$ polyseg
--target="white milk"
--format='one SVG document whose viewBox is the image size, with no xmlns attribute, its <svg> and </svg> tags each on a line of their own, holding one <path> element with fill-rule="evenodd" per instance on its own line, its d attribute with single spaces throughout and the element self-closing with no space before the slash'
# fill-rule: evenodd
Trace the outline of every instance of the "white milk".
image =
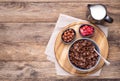
<svg viewBox="0 0 120 81">
<path fill-rule="evenodd" d="M 96 6 L 91 6 L 90 8 L 92 17 L 97 20 L 99 20 L 103 19 L 106 15 L 106 10 L 103 6 L 99 5 L 94 5 Z"/>
</svg>

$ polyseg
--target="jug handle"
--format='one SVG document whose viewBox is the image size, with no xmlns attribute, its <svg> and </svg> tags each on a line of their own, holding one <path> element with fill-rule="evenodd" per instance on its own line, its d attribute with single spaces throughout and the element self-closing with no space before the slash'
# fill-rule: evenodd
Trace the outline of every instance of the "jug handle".
<svg viewBox="0 0 120 81">
<path fill-rule="evenodd" d="M 109 16 L 107 15 L 104 19 L 106 22 L 111 23 L 113 22 L 113 19 Z"/>
</svg>

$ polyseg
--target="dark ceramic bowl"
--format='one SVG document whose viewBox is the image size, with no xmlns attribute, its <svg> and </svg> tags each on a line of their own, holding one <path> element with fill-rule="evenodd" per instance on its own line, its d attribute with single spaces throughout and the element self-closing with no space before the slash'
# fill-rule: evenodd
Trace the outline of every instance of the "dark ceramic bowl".
<svg viewBox="0 0 120 81">
<path fill-rule="evenodd" d="M 99 63 L 100 61 L 100 56 L 98 54 L 98 60 L 97 60 L 95 65 L 88 69 L 84 69 L 76 66 L 70 61 L 70 49 L 74 44 L 76 42 L 82 40 L 87 40 L 92 42 L 95 47 L 95 48 L 100 54 L 100 50 L 98 46 L 95 42 L 96 41 L 91 40 L 93 39 L 85 38 L 80 38 L 82 39 L 78 39 L 71 44 L 69 48 L 68 54 L 68 58 L 69 62 L 72 66 L 74 68 L 79 71 L 86 72 L 88 72 L 94 70 Z"/>
<path fill-rule="evenodd" d="M 76 36 L 76 31 L 74 29 L 70 28 L 69 28 L 65 30 L 64 30 L 61 36 L 62 43 L 63 41 L 64 43 L 65 44 L 70 44 L 71 43 L 75 40 Z M 65 32 L 70 29 L 71 29 L 72 29 L 74 33 L 74 35 L 73 39 L 69 42 L 65 42 L 62 36 L 63 36 L 64 32 Z"/>
<path fill-rule="evenodd" d="M 84 24 L 79 27 L 79 32 L 82 37 L 90 38 L 91 37 L 94 35 L 95 30 L 93 26 L 86 24 Z M 85 25 L 93 27 L 93 34 L 92 34 L 88 36 L 86 36 L 82 35 L 81 30 L 80 32 L 80 28 L 85 27 L 83 26 L 87 26 Z"/>
</svg>

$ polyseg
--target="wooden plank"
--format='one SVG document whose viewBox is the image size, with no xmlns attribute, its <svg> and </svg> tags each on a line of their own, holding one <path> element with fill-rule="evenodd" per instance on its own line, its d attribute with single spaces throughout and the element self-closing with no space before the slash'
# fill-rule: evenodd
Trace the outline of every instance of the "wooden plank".
<svg viewBox="0 0 120 81">
<path fill-rule="evenodd" d="M 29 61 L 29 57 L 31 61 L 32 60 L 35 60 L 32 58 L 36 58 L 40 53 L 44 53 L 44 51 L 39 51 L 40 49 L 44 50 L 47 43 L 54 28 L 55 24 L 53 23 L 4 23 L 0 24 L 0 43 L 1 41 L 0 46 L 1 44 L 0 48 L 2 49 L 0 53 L 2 54 L 1 56 L 2 60 L 6 59 L 8 60 L 12 59 L 14 60 L 18 59 L 21 60 L 25 60 L 27 57 Z M 119 37 L 120 39 L 119 32 L 120 34 L 119 26 L 115 25 L 117 26 L 111 27 L 113 26 L 109 26 L 109 38 L 108 36 L 109 41 L 115 41 L 109 44 L 112 46 L 111 44 L 114 43 L 113 45 L 118 45 L 118 47 L 115 47 L 117 46 L 111 48 L 114 54 L 115 50 L 114 52 L 113 50 L 118 48 L 119 50 Z M 36 53 L 35 57 L 29 56 L 30 54 L 31 56 L 30 49 L 32 50 L 33 49 L 39 52 L 37 53 Z M 23 54 L 22 58 L 20 58 L 18 57 L 22 57 L 20 56 Z M 11 54 L 16 55 L 14 56 L 10 56 L 12 55 Z M 25 55 L 29 54 L 28 55 L 28 56 Z M 16 56 L 18 55 L 18 56 L 17 58 Z M 119 51 L 118 49 L 117 51 Z M 44 55 L 43 57 L 45 57 Z M 14 58 L 15 56 L 16 58 Z M 9 53 L 10 52 L 10 55 Z"/>
<path fill-rule="evenodd" d="M 109 79 L 110 78 L 97 79 L 95 77 L 90 79 L 79 77 L 73 78 L 75 77 L 68 77 L 63 79 L 59 78 L 55 78 L 54 77 L 50 78 L 29 78 L 17 79 L 17 81 L 19 81 L 23 80 L 21 81 L 119 81 L 120 79 L 119 78 Z M 15 79 L 1 79 L 0 81 L 16 81 Z M 65 75 L 64 77 L 66 77 Z"/>
<path fill-rule="evenodd" d="M 56 23 L 0 23 L 0 42 L 21 42 L 19 43 L 23 42 L 26 43 L 24 42 L 40 43 L 47 44 L 48 40 L 49 40 L 53 30 L 54 30 L 55 24 Z M 111 41 L 115 41 L 115 40 L 119 42 L 120 35 L 119 35 L 120 33 L 119 24 L 110 24 L 106 26 L 109 28 L 108 34 L 109 32 L 108 40 Z"/>
<path fill-rule="evenodd" d="M 51 69 L 55 67 L 54 64 L 55 63 L 49 62 L 44 61 L 46 62 L 40 62 L 36 61 L 38 62 L 34 61 L 27 61 L 29 62 L 23 61 L 18 61 L 12 62 L 0 61 L 0 70 L 1 68 L 0 72 L 10 70 L 8 71 L 13 71 L 11 70 L 16 71 L 14 70 L 19 71 L 24 70 L 26 67 L 33 68 L 37 70 L 38 69 L 44 69 L 42 70 L 50 68 Z M 42 73 L 44 72 L 42 71 L 41 71 Z M 45 73 L 47 73 L 46 71 Z M 51 70 L 51 72 L 52 72 L 52 71 Z M 53 73 L 54 73 L 54 72 L 53 71 Z M 1 78 L 1 77 L 0 76 L 0 78 Z"/>
<path fill-rule="evenodd" d="M 44 77 L 48 78 L 46 77 L 51 77 L 55 76 L 55 68 L 50 68 L 52 64 L 52 63 L 45 62 L 42 64 L 41 62 L 37 62 L 33 63 L 32 61 L 28 63 L 26 62 L 22 63 L 16 62 L 9 63 L 11 62 L 7 63 L 2 64 L 5 65 L 0 67 L 1 68 L 0 73 L 0 78 L 10 78 L 8 79 L 15 78 L 13 79 L 22 78 L 46 78 Z M 48 67 L 41 68 L 41 66 L 46 66 Z M 47 65 L 48 63 L 49 67 Z"/>
<path fill-rule="evenodd" d="M 20 80 L 25 81 L 119 81 L 120 79 L 118 78 L 114 79 L 116 78 L 112 79 L 105 78 L 101 79 L 98 79 L 94 78 L 90 79 L 78 77 L 74 78 L 75 77 L 70 77 L 62 79 L 60 78 L 61 79 L 57 78 L 52 78 L 54 77 L 50 78 L 27 78 L 21 79 L 17 79 L 17 81 L 22 81 Z M 1 79 L 0 81 L 14 81 L 14 79 Z M 65 77 L 66 77 L 66 76 L 65 75 Z"/>
<path fill-rule="evenodd" d="M 47 61 L 46 56 L 44 53 L 45 52 L 46 44 L 44 45 L 45 44 L 33 43 L 0 43 L 0 60 L 3 61 Z M 109 44 L 110 48 L 108 58 L 108 60 L 112 61 L 116 61 L 120 59 L 119 55 L 120 53 L 119 48 L 120 50 L 120 45 L 118 46 L 117 44 L 113 43 L 114 44 L 110 43 Z"/>
<path fill-rule="evenodd" d="M 43 44 L 35 43 L 13 43 L 7 42 L 5 43 L 0 43 L 0 60 L 3 61 L 17 61 L 15 60 L 20 61 L 24 61 L 22 60 L 27 61 L 47 61 L 46 56 L 44 53 L 45 51 L 45 47 L 47 47 Z"/>
<path fill-rule="evenodd" d="M 115 1 L 111 0 L 98 0 L 100 1 L 96 0 L 63 0 L 65 1 L 61 0 L 0 0 L 0 2 L 58 2 L 56 3 L 61 2 L 65 2 L 63 3 L 67 2 L 65 3 L 72 2 L 83 2 L 81 3 L 88 2 L 93 2 L 93 3 L 97 2 L 102 3 L 102 2 L 106 3 L 119 2 L 119 0 L 113 0 Z"/>
<path fill-rule="evenodd" d="M 106 3 L 119 2 L 119 0 L 113 0 L 115 1 L 111 0 L 98 0 L 100 1 L 96 0 L 63 0 L 65 1 L 61 0 L 0 0 L 0 2 L 65 2 L 63 3 L 68 2 L 66 3 L 71 2 L 83 2 L 81 3 L 88 2 L 100 2 L 98 3 L 102 2 L 100 3 L 105 2 L 103 3 L 107 2 Z"/>
<path fill-rule="evenodd" d="M 120 60 L 117 61 L 109 61 L 112 63 L 108 66 L 104 65 L 100 76 L 99 78 L 104 78 L 102 77 L 107 78 L 119 78 L 120 76 L 120 67 L 119 69 L 120 65 L 119 61 L 120 61 Z M 115 74 L 116 76 L 117 77 L 114 76 Z"/>
<path fill-rule="evenodd" d="M 55 25 L 54 23 L 48 23 L 50 24 L 42 23 L 0 23 L 0 42 L 36 42 L 44 44 L 45 42 L 45 45 L 48 41 L 50 37 L 50 35 L 51 35 Z"/>
<path fill-rule="evenodd" d="M 82 3 L 71 3 L 73 2 L 69 3 L 29 3 L 25 2 L 27 3 L 22 2 L 16 3 L 18 2 L 9 2 L 7 3 L 0 3 L 0 22 L 24 22 L 22 23 L 27 22 L 56 22 L 60 13 L 67 14 L 78 18 L 85 19 L 86 19 L 87 4 L 91 3 L 90 2 Z M 120 18 L 118 17 L 120 13 L 119 7 L 120 9 L 120 3 L 105 3 L 106 7 L 107 6 L 110 17 L 111 15 L 114 18 L 116 22 L 114 23 L 119 23 Z"/>
<path fill-rule="evenodd" d="M 31 78 L 51 78 L 49 77 L 53 78 L 51 77 L 60 78 L 58 79 L 62 78 L 66 78 L 64 77 L 56 77 L 55 74 L 56 76 L 55 71 L 54 64 L 49 62 L 36 62 L 32 61 L 30 62 L 0 62 L 0 78 L 16 79 Z M 119 61 L 113 61 L 111 65 L 109 66 L 104 66 L 102 72 L 101 71 L 101 76 L 97 78 L 118 78 L 120 77 L 119 72 L 120 74 L 120 71 L 118 67 L 120 67 L 120 65 Z M 88 79 L 90 78 L 89 76 Z"/>
<path fill-rule="evenodd" d="M 119 60 L 118 61 L 120 60 L 120 55 L 119 57 L 120 51 L 120 41 L 118 45 L 118 43 L 113 43 L 109 42 L 110 49 L 109 50 L 108 60 L 112 61 L 117 60 L 115 61 Z M 114 42 L 116 42 L 115 40 Z"/>
<path fill-rule="evenodd" d="M 108 36 L 108 40 L 111 41 L 117 41 L 115 42 L 119 44 L 120 42 L 120 31 L 119 27 L 117 28 L 116 28 L 112 27 L 114 28 L 109 28 L 108 34 L 109 32 Z"/>
</svg>

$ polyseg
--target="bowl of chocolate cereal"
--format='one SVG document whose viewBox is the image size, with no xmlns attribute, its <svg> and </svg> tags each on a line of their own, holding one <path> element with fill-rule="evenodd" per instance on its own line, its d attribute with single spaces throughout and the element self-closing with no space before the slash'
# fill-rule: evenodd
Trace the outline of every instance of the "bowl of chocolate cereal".
<svg viewBox="0 0 120 81">
<path fill-rule="evenodd" d="M 96 43 L 96 42 L 89 38 L 83 38 L 75 40 L 71 45 L 70 45 L 68 53 L 68 59 L 70 63 L 72 66 L 73 67 L 77 70 L 86 72 L 87 70 L 88 72 L 93 70 L 98 65 L 100 61 L 100 56 L 93 50 L 96 49 L 100 54 L 100 50 L 97 44 Z"/>
<path fill-rule="evenodd" d="M 73 42 L 76 36 L 76 33 L 74 29 L 70 28 L 69 28 L 65 30 L 64 30 L 61 36 L 61 38 L 64 43 L 65 44 L 69 44 Z"/>
</svg>

